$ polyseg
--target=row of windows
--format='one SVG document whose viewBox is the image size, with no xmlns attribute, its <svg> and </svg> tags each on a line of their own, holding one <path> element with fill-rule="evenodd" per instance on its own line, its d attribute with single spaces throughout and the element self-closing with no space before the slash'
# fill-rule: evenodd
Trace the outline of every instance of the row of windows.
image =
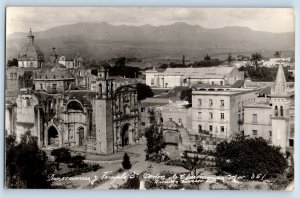
<svg viewBox="0 0 300 198">
<path fill-rule="evenodd" d="M 52 84 L 52 89 L 55 90 L 57 89 L 57 84 Z M 40 89 L 43 90 L 43 84 L 40 84 Z"/>
<path fill-rule="evenodd" d="M 28 62 L 30 63 L 30 67 L 33 67 L 33 62 Z M 24 68 L 24 62 L 22 60 L 22 65 Z"/>
<path fill-rule="evenodd" d="M 182 119 L 180 118 L 178 118 L 178 123 L 181 124 L 182 124 Z M 172 121 L 172 118 L 169 118 L 169 121 Z"/>
<path fill-rule="evenodd" d="M 36 76 L 37 79 L 41 79 L 43 77 L 39 76 Z M 56 79 L 56 76 L 54 74 L 53 79 Z M 45 79 L 48 79 L 48 76 L 45 76 Z M 61 77 L 62 78 L 64 78 L 63 74 Z"/>
<path fill-rule="evenodd" d="M 198 120 L 202 120 L 202 112 L 198 112 Z M 213 119 L 214 117 L 214 116 L 213 112 L 209 112 L 209 119 Z M 225 119 L 225 114 L 224 113 L 220 113 L 220 119 L 223 120 Z"/>
<path fill-rule="evenodd" d="M 209 105 L 210 107 L 214 106 L 213 99 L 209 99 Z M 220 104 L 219 102 L 220 106 L 220 107 L 224 107 L 225 103 L 224 104 L 224 100 L 220 100 Z M 202 99 L 198 99 L 198 105 L 199 107 L 202 106 Z"/>
<path fill-rule="evenodd" d="M 10 79 L 17 79 L 18 77 L 17 73 L 10 73 Z"/>
<path fill-rule="evenodd" d="M 278 107 L 276 104 L 275 109 L 275 116 L 279 116 Z M 283 106 L 280 106 L 280 116 L 284 116 L 283 110 Z"/>
<path fill-rule="evenodd" d="M 252 130 L 252 136 L 254 137 L 258 137 L 258 130 Z M 272 131 L 269 131 L 269 141 L 272 141 Z"/>
<path fill-rule="evenodd" d="M 200 123 L 198 126 L 198 132 L 201 133 L 203 132 L 202 126 Z M 225 132 L 225 130 L 224 126 L 220 126 L 220 132 Z M 212 132 L 213 130 L 213 125 L 209 125 L 209 131 Z"/>
</svg>

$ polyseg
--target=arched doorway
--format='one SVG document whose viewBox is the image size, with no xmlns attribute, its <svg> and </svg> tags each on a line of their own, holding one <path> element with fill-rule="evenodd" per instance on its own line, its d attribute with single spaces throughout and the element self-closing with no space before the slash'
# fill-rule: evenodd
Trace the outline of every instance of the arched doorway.
<svg viewBox="0 0 300 198">
<path fill-rule="evenodd" d="M 128 145 L 129 143 L 129 125 L 128 123 L 126 124 L 122 127 L 121 135 L 122 147 Z"/>
<path fill-rule="evenodd" d="M 84 129 L 85 128 L 81 127 L 78 129 L 79 139 L 79 146 L 82 146 L 84 141 Z"/>
<path fill-rule="evenodd" d="M 48 145 L 52 145 L 57 146 L 59 145 L 59 138 L 57 129 L 53 126 L 52 126 L 48 128 Z"/>
</svg>

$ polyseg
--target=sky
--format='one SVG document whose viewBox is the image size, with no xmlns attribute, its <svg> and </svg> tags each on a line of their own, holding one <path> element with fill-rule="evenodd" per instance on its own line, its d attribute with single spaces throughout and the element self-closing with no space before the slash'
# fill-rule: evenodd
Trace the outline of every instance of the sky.
<svg viewBox="0 0 300 198">
<path fill-rule="evenodd" d="M 295 27 L 294 20 L 294 10 L 289 8 L 194 8 L 174 8 L 162 7 L 158 8 L 152 7 L 132 7 L 128 8 L 124 7 L 67 7 L 8 7 L 6 11 L 6 31 L 8 35 L 15 32 L 28 32 L 30 27 L 36 32 L 45 30 L 56 26 L 86 22 L 89 23 L 106 22 L 115 25 L 132 25 L 136 26 L 148 24 L 155 26 L 164 25 L 168 25 L 177 22 L 185 22 L 192 25 L 199 25 L 206 28 L 220 28 L 228 26 L 240 26 L 252 28 L 252 30 L 274 32 L 293 32 Z"/>
</svg>

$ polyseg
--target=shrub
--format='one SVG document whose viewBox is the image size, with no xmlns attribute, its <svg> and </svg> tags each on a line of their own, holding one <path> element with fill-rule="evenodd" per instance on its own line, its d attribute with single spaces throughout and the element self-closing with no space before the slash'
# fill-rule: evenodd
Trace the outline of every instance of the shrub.
<svg viewBox="0 0 300 198">
<path fill-rule="evenodd" d="M 57 148 L 59 149 L 55 149 L 51 151 L 51 155 L 55 157 L 55 161 L 59 163 L 68 163 L 70 161 L 71 157 L 70 151 L 68 149 L 64 148 Z"/>
<path fill-rule="evenodd" d="M 122 165 L 124 169 L 129 170 L 127 169 L 131 169 L 132 166 L 130 160 L 129 155 L 128 157 L 127 153 L 125 153 L 123 159 Z"/>
</svg>

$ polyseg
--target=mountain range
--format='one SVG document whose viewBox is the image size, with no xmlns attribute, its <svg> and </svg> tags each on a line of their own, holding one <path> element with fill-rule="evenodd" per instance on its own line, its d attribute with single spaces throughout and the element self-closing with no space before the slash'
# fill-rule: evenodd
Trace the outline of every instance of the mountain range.
<svg viewBox="0 0 300 198">
<path fill-rule="evenodd" d="M 271 55 L 275 51 L 285 51 L 293 54 L 295 47 L 295 32 L 279 33 L 275 33 L 251 30 L 251 28 L 234 26 L 214 29 L 210 29 L 195 25 L 179 22 L 169 25 L 156 26 L 148 25 L 139 26 L 119 25 L 112 25 L 105 22 L 100 23 L 79 23 L 54 27 L 43 31 L 33 32 L 35 36 L 35 42 L 44 52 L 47 59 L 52 52 L 52 47 L 55 46 L 57 54 L 72 57 L 79 52 L 82 56 L 97 60 L 123 56 L 129 57 L 146 58 L 180 57 L 184 54 L 188 57 L 196 59 L 202 59 L 204 55 L 208 54 L 212 56 L 224 56 L 229 53 L 233 54 L 259 52 Z M 6 54 L 7 60 L 18 56 L 19 51 L 27 41 L 26 36 L 29 32 L 18 32 L 7 35 L 6 42 Z"/>
</svg>

